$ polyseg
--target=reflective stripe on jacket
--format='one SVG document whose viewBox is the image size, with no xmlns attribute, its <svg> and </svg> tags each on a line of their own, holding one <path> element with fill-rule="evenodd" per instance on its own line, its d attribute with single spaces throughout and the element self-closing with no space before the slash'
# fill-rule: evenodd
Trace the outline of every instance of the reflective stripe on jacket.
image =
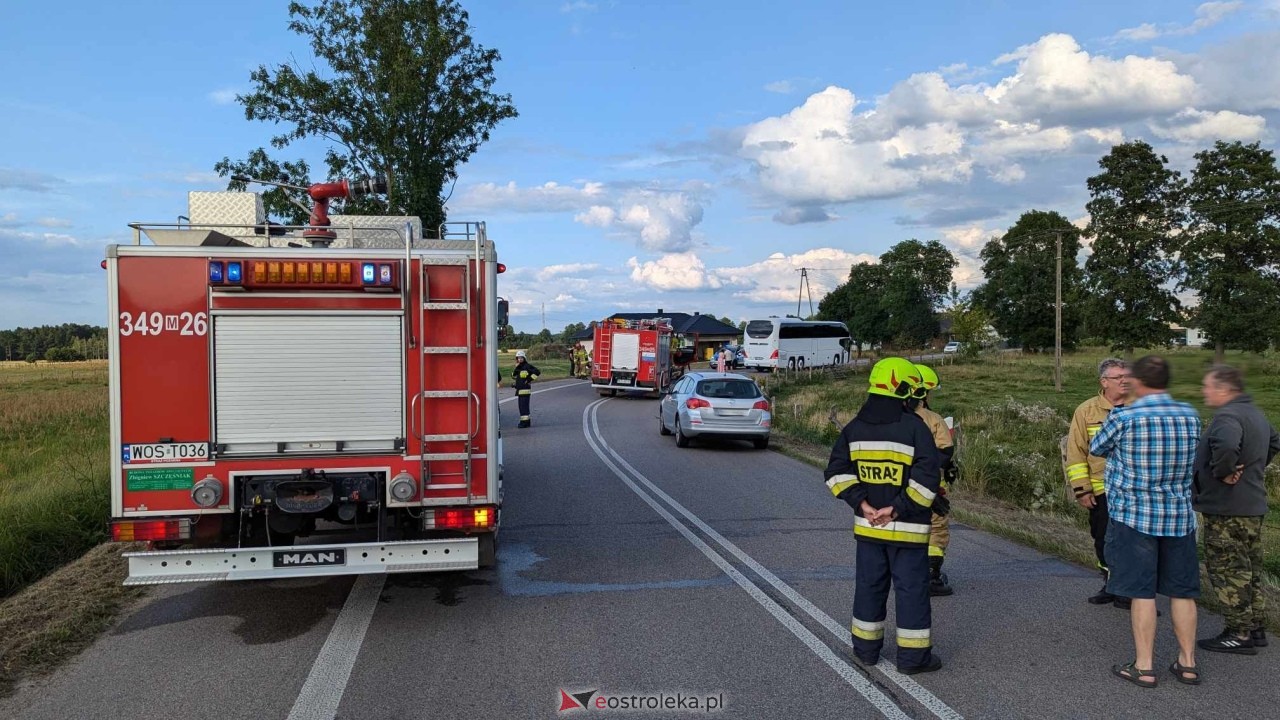
<svg viewBox="0 0 1280 720">
<path fill-rule="evenodd" d="M 1089 455 L 1089 445 L 1114 407 L 1101 393 L 1079 404 L 1073 415 L 1066 443 L 1065 472 L 1076 498 L 1090 493 L 1097 495 L 1105 494 L 1103 481 L 1106 458 Z"/>
</svg>

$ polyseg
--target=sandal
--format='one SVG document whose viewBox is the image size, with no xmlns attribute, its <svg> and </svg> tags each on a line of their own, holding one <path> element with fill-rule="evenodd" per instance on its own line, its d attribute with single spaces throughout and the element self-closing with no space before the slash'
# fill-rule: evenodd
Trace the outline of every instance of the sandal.
<svg viewBox="0 0 1280 720">
<path fill-rule="evenodd" d="M 1136 667 L 1136 662 L 1132 662 L 1124 665 L 1114 665 L 1112 668 L 1112 673 L 1117 676 L 1140 687 L 1149 688 L 1156 688 L 1159 680 L 1153 670 L 1141 670 Z M 1149 682 L 1142 678 L 1150 678 Z"/>
<path fill-rule="evenodd" d="M 1197 685 L 1201 684 L 1201 678 L 1197 667 L 1182 666 L 1180 660 L 1176 660 L 1169 668 L 1170 672 L 1174 675 L 1178 682 L 1190 685 Z"/>
</svg>

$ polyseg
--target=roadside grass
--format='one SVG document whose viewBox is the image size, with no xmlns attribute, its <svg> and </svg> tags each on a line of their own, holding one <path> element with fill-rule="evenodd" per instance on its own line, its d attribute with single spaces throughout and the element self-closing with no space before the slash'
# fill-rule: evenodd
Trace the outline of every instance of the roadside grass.
<svg viewBox="0 0 1280 720">
<path fill-rule="evenodd" d="M 122 544 L 104 543 L 0 603 L 0 697 L 10 694 L 23 679 L 52 670 L 90 645 L 101 632 L 110 626 L 123 608 L 144 594 L 143 588 L 122 586 L 127 566 L 120 553 L 144 549 L 142 544 Z"/>
<path fill-rule="evenodd" d="M 570 378 L 570 363 L 568 357 L 531 360 L 529 361 L 541 371 L 540 381 L 544 382 L 550 380 Z M 509 385 L 511 380 L 511 373 L 515 365 L 515 358 L 514 351 L 504 350 L 498 353 L 498 366 L 504 384 Z"/>
<path fill-rule="evenodd" d="M 47 365 L 43 364 L 7 363 L 0 369 L 0 598 L 6 597 L 54 569 L 77 558 L 105 539 L 109 510 L 109 427 L 107 413 L 107 365 L 103 361 Z"/>
<path fill-rule="evenodd" d="M 963 474 L 953 493 L 955 519 L 1092 568 L 1092 544 L 1087 531 L 1087 513 L 1070 497 L 1061 466 L 1059 446 L 1075 407 L 1097 391 L 1097 363 L 1111 354 L 1098 347 L 1063 356 L 1063 393 L 1053 390 L 1053 357 L 1009 353 L 958 360 L 954 365 L 936 366 L 942 382 L 929 403 L 937 412 L 954 418 L 958 427 L 957 456 Z M 850 420 L 865 398 L 865 368 L 837 372 L 769 377 L 765 382 L 774 405 L 774 434 L 781 451 L 823 467 L 841 427 Z M 1228 353 L 1227 362 L 1244 370 L 1247 390 L 1274 423 L 1280 419 L 1280 356 Z M 1274 463 L 1266 472 L 1271 509 L 1264 526 L 1266 585 L 1273 627 L 1280 628 L 1280 469 Z M 1174 375 L 1170 390 L 1174 398 L 1192 403 L 1206 421 L 1213 415 L 1200 396 L 1200 379 L 1212 362 L 1212 351 L 1197 349 L 1159 351 L 1170 360 Z M 1206 580 L 1204 604 L 1213 608 L 1212 589 Z"/>
</svg>

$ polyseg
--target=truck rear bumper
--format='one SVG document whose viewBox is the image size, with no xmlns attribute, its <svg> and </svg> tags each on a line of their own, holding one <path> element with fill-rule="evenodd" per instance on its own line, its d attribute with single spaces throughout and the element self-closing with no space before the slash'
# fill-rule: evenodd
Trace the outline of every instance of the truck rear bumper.
<svg viewBox="0 0 1280 720">
<path fill-rule="evenodd" d="M 204 549 L 126 553 L 130 571 L 123 585 L 146 585 L 180 583 L 412 572 L 432 572 L 477 569 L 479 557 L 478 542 L 475 537 L 379 543 L 364 543 L 270 547 Z"/>
</svg>

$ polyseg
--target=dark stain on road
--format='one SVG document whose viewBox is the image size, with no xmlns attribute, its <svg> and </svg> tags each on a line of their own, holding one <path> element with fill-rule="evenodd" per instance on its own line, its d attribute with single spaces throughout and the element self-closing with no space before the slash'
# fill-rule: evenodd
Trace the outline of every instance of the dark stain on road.
<svg viewBox="0 0 1280 720">
<path fill-rule="evenodd" d="M 255 581 L 212 584 L 195 588 L 187 592 L 163 598 L 149 604 L 123 622 L 112 634 L 123 635 L 201 618 L 225 616 L 237 618 L 239 622 L 232 631 L 248 645 L 273 644 L 303 635 L 324 619 L 340 611 L 355 579 L 349 578 Z"/>
<path fill-rule="evenodd" d="M 491 585 L 492 581 L 483 577 L 478 577 L 471 573 L 455 572 L 443 573 L 398 573 L 389 575 L 380 598 L 380 602 L 394 602 L 398 596 L 397 589 L 433 589 L 437 592 L 435 599 L 438 604 L 450 607 L 460 605 L 465 599 L 465 593 L 460 591 L 465 587 Z M 480 573 L 487 571 L 476 571 Z"/>
</svg>

